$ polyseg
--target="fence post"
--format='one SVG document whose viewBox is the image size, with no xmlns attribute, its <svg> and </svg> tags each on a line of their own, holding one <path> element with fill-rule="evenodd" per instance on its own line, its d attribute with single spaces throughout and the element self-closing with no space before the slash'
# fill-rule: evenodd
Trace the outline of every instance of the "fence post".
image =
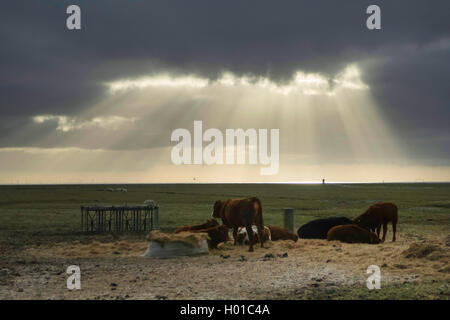
<svg viewBox="0 0 450 320">
<path fill-rule="evenodd" d="M 294 232 L 294 220 L 293 209 L 291 208 L 285 208 L 283 209 L 284 215 L 284 227 L 293 232 Z"/>
</svg>

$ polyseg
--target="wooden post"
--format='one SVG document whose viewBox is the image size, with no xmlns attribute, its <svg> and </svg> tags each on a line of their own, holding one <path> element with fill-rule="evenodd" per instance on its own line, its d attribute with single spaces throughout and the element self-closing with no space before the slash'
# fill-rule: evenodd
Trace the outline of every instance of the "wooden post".
<svg viewBox="0 0 450 320">
<path fill-rule="evenodd" d="M 284 213 L 284 227 L 293 232 L 294 232 L 294 220 L 293 209 L 291 208 L 285 208 L 283 209 Z"/>
</svg>

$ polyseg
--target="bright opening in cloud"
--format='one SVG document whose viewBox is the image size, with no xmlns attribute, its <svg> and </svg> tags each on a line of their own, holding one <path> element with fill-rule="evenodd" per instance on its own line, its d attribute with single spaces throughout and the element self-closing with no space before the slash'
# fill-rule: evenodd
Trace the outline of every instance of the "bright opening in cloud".
<svg viewBox="0 0 450 320">
<path fill-rule="evenodd" d="M 131 79 L 124 79 L 106 83 L 111 93 L 117 93 L 135 89 L 143 89 L 151 87 L 162 88 L 171 88 L 202 89 L 206 87 L 246 87 L 263 89 L 285 95 L 292 93 L 301 93 L 305 95 L 332 95 L 341 88 L 357 90 L 364 90 L 370 88 L 360 80 L 360 72 L 356 66 L 350 64 L 343 72 L 339 73 L 336 77 L 332 78 L 316 73 L 305 73 L 301 71 L 296 71 L 290 81 L 286 83 L 278 83 L 266 77 L 245 75 L 243 76 L 238 76 L 230 72 L 224 72 L 218 79 L 214 80 L 191 75 L 185 76 L 156 75 Z"/>
<path fill-rule="evenodd" d="M 56 130 L 64 132 L 68 132 L 74 130 L 79 130 L 87 128 L 95 128 L 95 127 L 107 129 L 117 130 L 121 126 L 135 122 L 137 118 L 128 118 L 117 116 L 96 117 L 90 120 L 81 120 L 75 117 L 71 117 L 59 115 L 38 115 L 33 117 L 33 121 L 40 124 L 45 122 L 52 121 L 57 121 L 57 126 Z"/>
<path fill-rule="evenodd" d="M 164 74 L 162 75 L 150 76 L 133 79 L 125 79 L 112 82 L 106 84 L 112 92 L 123 91 L 133 89 L 143 89 L 149 87 L 173 87 L 196 88 L 200 88 L 205 87 L 208 83 L 209 80 L 193 76 L 186 76 L 176 77 Z"/>
</svg>

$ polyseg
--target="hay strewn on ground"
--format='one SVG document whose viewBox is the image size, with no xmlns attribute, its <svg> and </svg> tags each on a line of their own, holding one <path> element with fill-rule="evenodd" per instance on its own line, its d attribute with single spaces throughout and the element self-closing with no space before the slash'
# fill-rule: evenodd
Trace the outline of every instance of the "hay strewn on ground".
<svg viewBox="0 0 450 320">
<path fill-rule="evenodd" d="M 158 242 L 162 246 L 168 243 L 181 243 L 186 245 L 190 247 L 196 248 L 200 246 L 201 242 L 204 240 L 209 240 L 208 234 L 204 233 L 197 233 L 183 232 L 175 234 L 164 233 L 159 231 L 151 231 L 147 236 L 145 240 Z"/>
<path fill-rule="evenodd" d="M 406 258 L 426 258 L 429 260 L 440 260 L 444 258 L 449 256 L 449 249 L 444 249 L 436 245 L 430 244 L 425 244 L 413 243 L 408 249 L 402 252 Z"/>
<path fill-rule="evenodd" d="M 128 257 L 133 256 L 138 256 L 144 252 L 147 247 L 147 243 L 143 241 L 133 241 L 123 240 L 111 242 L 100 242 L 95 240 L 89 243 L 81 243 L 79 240 L 71 243 L 57 243 L 50 246 L 32 246 L 25 250 L 26 253 L 37 258 L 40 257 L 93 257 L 91 258 L 110 256 L 124 256 Z"/>
<path fill-rule="evenodd" d="M 370 298 L 374 293 L 368 291 L 365 285 L 367 266 L 374 264 L 381 268 L 383 290 L 379 290 L 379 295 L 397 286 L 405 298 L 446 299 L 450 298 L 449 249 L 446 245 L 446 236 L 436 237 L 402 236 L 395 242 L 388 241 L 379 245 L 341 243 L 336 241 L 301 239 L 295 243 L 291 241 L 267 241 L 262 249 L 257 245 L 254 252 L 248 252 L 248 246 L 234 246 L 232 241 L 222 244 L 216 249 L 210 250 L 209 255 L 166 259 L 147 259 L 140 257 L 149 243 L 144 239 L 139 242 L 122 240 L 108 243 L 93 242 L 34 246 L 28 248 L 22 262 L 5 266 L 10 274 L 5 280 L 10 284 L 0 291 L 0 298 L 11 297 L 37 297 L 41 292 L 45 297 L 62 298 L 91 298 L 107 299 L 114 296 L 142 299 L 157 299 L 160 295 L 172 299 L 203 299 L 239 297 L 248 299 L 351 298 L 359 298 L 353 295 L 342 296 L 350 289 L 359 290 L 360 298 Z M 65 272 L 66 264 L 79 264 L 82 270 L 84 288 L 78 292 L 70 292 L 60 283 L 65 283 L 67 276 Z M 430 258 L 437 253 L 446 255 L 436 260 Z M 407 258 L 405 252 L 417 254 Z M 427 286 L 426 292 L 420 289 L 423 284 Z M 438 250 L 422 250 L 429 246 Z M 114 290 L 110 289 L 109 283 L 114 283 Z M 394 294 L 389 298 L 403 298 Z M 420 252 L 428 253 L 422 259 Z M 230 284 L 229 278 L 236 280 Z M 21 276 L 15 277 L 15 272 Z"/>
</svg>

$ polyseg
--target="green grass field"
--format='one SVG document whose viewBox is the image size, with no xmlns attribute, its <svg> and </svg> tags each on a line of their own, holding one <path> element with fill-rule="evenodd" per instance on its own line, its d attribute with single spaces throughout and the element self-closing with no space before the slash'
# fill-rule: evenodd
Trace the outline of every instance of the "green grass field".
<svg viewBox="0 0 450 320">
<path fill-rule="evenodd" d="M 450 232 L 450 184 L 435 184 L 419 183 L 415 184 L 338 184 L 316 185 L 284 184 L 165 184 L 143 185 L 126 185 L 128 193 L 101 191 L 114 186 L 106 185 L 57 185 L 35 186 L 0 186 L 0 227 L 1 239 L 15 242 L 25 239 L 52 237 L 80 237 L 80 205 L 99 204 L 139 204 L 148 199 L 155 200 L 160 206 L 160 225 L 163 230 L 171 230 L 180 225 L 202 222 L 209 218 L 214 201 L 218 199 L 237 198 L 249 196 L 257 196 L 262 200 L 264 221 L 266 225 L 283 225 L 282 208 L 289 207 L 295 209 L 295 228 L 313 219 L 332 216 L 341 216 L 354 217 L 361 213 L 370 205 L 378 201 L 393 201 L 399 208 L 399 233 L 436 234 L 444 234 Z"/>
</svg>

